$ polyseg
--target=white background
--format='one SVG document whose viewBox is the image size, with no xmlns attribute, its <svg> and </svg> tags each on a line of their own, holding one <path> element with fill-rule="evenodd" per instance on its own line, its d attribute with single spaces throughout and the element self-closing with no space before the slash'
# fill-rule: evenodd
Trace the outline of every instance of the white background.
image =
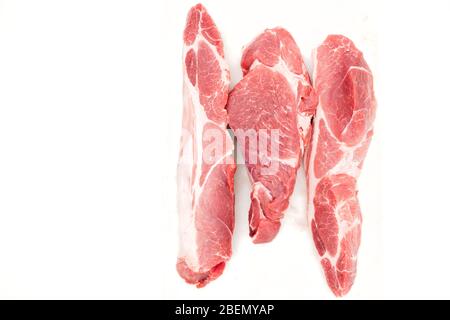
<svg viewBox="0 0 450 320">
<path fill-rule="evenodd" d="M 302 179 L 298 180 L 292 203 L 279 236 L 271 244 L 254 246 L 247 235 L 248 185 L 243 167 L 236 174 L 236 227 L 233 257 L 220 278 L 200 290 L 184 284 L 175 271 L 177 248 L 175 177 L 182 109 L 181 88 L 181 40 L 186 14 L 193 1 L 0 1 L 0 298 L 270 298 L 333 298 L 326 285 L 308 232 L 304 225 Z M 265 28 L 280 25 L 289 30 L 297 41 L 308 64 L 310 52 L 330 33 L 342 33 L 352 38 L 365 55 L 375 74 L 378 111 L 374 138 L 359 182 L 361 207 L 364 215 L 363 235 L 356 283 L 347 298 L 449 298 L 450 237 L 448 124 L 450 113 L 448 73 L 450 53 L 448 39 L 450 5 L 449 1 L 276 1 L 203 1 L 224 36 L 226 57 L 231 67 L 233 84 L 240 80 L 239 61 L 242 47 Z"/>
</svg>

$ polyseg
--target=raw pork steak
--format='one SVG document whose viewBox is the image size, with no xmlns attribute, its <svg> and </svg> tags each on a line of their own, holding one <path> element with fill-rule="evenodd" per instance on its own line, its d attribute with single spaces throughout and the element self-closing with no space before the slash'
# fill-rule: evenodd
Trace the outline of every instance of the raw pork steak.
<svg viewBox="0 0 450 320">
<path fill-rule="evenodd" d="M 330 35 L 313 55 L 315 65 L 313 79 L 319 102 L 314 120 L 312 141 L 307 156 L 308 198 L 308 213 L 314 241 L 329 286 L 336 296 L 342 296 L 350 290 L 356 274 L 358 248 L 360 244 L 362 219 L 358 200 L 356 183 L 371 139 L 376 106 L 373 88 L 372 74 L 362 54 L 348 38 L 340 35 Z"/>
<path fill-rule="evenodd" d="M 232 140 L 227 132 L 227 116 L 225 108 L 229 89 L 229 70 L 224 60 L 223 43 L 220 35 L 213 21 L 203 6 L 198 4 L 189 11 L 184 34 L 183 69 L 184 81 L 183 131 L 178 169 L 178 197 L 180 248 L 177 265 L 178 272 L 187 282 L 202 287 L 222 274 L 226 262 L 231 256 L 232 235 L 234 227 L 234 192 L 233 188 L 235 168 Z"/>
<path fill-rule="evenodd" d="M 235 87 L 230 94 L 227 107 L 230 126 L 233 130 L 242 151 L 252 184 L 251 203 L 249 214 L 250 235 L 255 243 L 269 242 L 276 236 L 280 227 L 280 220 L 289 203 L 289 198 L 292 194 L 297 173 L 310 129 L 311 118 L 314 113 L 317 101 L 305 66 L 298 47 L 290 34 L 282 28 L 267 29 L 260 35 L 244 50 L 241 65 L 245 77 Z"/>
</svg>

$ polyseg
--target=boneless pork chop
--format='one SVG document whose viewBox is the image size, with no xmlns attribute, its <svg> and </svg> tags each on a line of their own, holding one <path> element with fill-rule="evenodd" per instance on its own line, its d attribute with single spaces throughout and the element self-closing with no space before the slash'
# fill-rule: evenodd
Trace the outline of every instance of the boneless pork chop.
<svg viewBox="0 0 450 320">
<path fill-rule="evenodd" d="M 178 170 L 178 199 L 180 246 L 177 265 L 178 272 L 187 282 L 201 287 L 220 276 L 231 255 L 232 235 L 234 227 L 234 175 L 236 167 L 233 156 L 233 143 L 227 131 L 227 116 L 225 108 L 228 96 L 230 75 L 228 67 L 224 60 L 223 43 L 217 27 L 203 6 L 198 4 L 189 11 L 184 34 L 183 66 L 184 82 L 184 91 L 183 130 Z"/>
<path fill-rule="evenodd" d="M 307 152 L 308 215 L 314 241 L 329 286 L 335 295 L 342 296 L 350 290 L 356 274 L 358 248 L 360 244 L 362 219 L 357 194 L 357 181 L 373 132 L 373 123 L 375 116 L 376 103 L 374 95 L 372 74 L 362 54 L 348 38 L 340 35 L 331 35 L 313 52 L 314 68 L 313 81 L 318 97 L 318 104 L 313 126 L 312 140 Z"/>
<path fill-rule="evenodd" d="M 255 243 L 269 242 L 276 236 L 280 227 L 280 220 L 289 203 L 289 198 L 293 191 L 297 173 L 309 135 L 311 118 L 314 113 L 317 100 L 299 49 L 289 32 L 281 28 L 267 29 L 249 44 L 244 51 L 241 62 L 244 77 L 234 88 L 230 94 L 227 107 L 229 118 L 229 124 L 238 140 L 252 184 L 251 205 L 249 212 L 249 223 L 250 235 Z"/>
</svg>

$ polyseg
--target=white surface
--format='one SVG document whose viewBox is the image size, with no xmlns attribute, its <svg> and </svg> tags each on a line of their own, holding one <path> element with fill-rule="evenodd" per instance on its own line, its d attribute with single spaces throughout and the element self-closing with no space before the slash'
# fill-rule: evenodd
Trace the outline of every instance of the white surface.
<svg viewBox="0 0 450 320">
<path fill-rule="evenodd" d="M 254 246 L 247 235 L 248 185 L 245 169 L 240 168 L 236 176 L 236 227 L 234 243 L 235 252 L 222 277 L 200 290 L 187 285 L 175 273 L 177 244 L 175 198 L 175 176 L 181 120 L 181 36 L 187 11 L 194 1 L 0 1 L 0 298 L 289 298 L 332 298 L 314 254 L 311 238 L 304 225 L 302 180 L 297 185 L 291 207 L 279 235 L 272 244 Z M 361 1 L 279 1 L 203 1 L 222 33 L 234 84 L 240 79 L 239 60 L 242 47 L 265 28 L 281 25 L 293 34 L 309 64 L 309 53 L 330 33 L 342 33 L 350 37 L 365 54 L 375 74 L 376 90 L 379 105 L 374 137 L 359 183 L 361 205 L 364 217 L 363 236 L 356 282 L 348 298 L 448 298 L 450 256 L 448 252 L 450 216 L 448 201 L 449 161 L 447 124 L 450 114 L 448 81 L 450 52 L 446 32 L 450 29 L 447 20 L 450 5 L 448 1 Z"/>
</svg>

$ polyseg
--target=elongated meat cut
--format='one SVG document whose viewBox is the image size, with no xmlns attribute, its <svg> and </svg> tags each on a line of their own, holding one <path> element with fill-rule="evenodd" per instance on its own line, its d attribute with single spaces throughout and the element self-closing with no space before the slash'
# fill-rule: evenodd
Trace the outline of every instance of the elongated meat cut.
<svg viewBox="0 0 450 320">
<path fill-rule="evenodd" d="M 184 34 L 183 66 L 184 82 L 183 94 L 184 100 L 181 146 L 178 168 L 178 200 L 180 244 L 176 271 L 189 283 L 202 287 L 222 274 L 225 264 L 230 258 L 232 250 L 232 237 L 234 226 L 234 175 L 236 167 L 233 155 L 233 143 L 227 131 L 227 115 L 225 107 L 227 102 L 230 78 L 228 67 L 224 59 L 223 44 L 219 31 L 204 7 L 198 4 L 189 11 Z"/>
<path fill-rule="evenodd" d="M 314 113 L 317 100 L 299 49 L 289 32 L 281 28 L 267 29 L 249 44 L 244 50 L 241 62 L 244 77 L 234 88 L 230 94 L 227 107 L 230 127 L 232 128 L 244 157 L 252 185 L 251 198 L 251 206 L 249 212 L 249 223 L 250 235 L 255 243 L 269 242 L 276 236 L 280 227 L 280 220 L 289 203 L 289 198 L 293 191 L 297 172 L 304 152 L 305 144 L 309 137 L 311 118 Z"/>
<path fill-rule="evenodd" d="M 362 54 L 348 38 L 340 35 L 331 35 L 313 52 L 314 68 L 313 81 L 318 97 L 317 111 L 314 119 L 312 140 L 306 156 L 307 168 L 308 202 L 308 215 L 314 241 L 329 286 L 336 296 L 345 295 L 353 285 L 357 267 L 357 255 L 360 243 L 362 218 L 357 195 L 357 180 L 372 137 L 376 106 L 376 101 L 374 95 L 372 74 Z"/>
</svg>

